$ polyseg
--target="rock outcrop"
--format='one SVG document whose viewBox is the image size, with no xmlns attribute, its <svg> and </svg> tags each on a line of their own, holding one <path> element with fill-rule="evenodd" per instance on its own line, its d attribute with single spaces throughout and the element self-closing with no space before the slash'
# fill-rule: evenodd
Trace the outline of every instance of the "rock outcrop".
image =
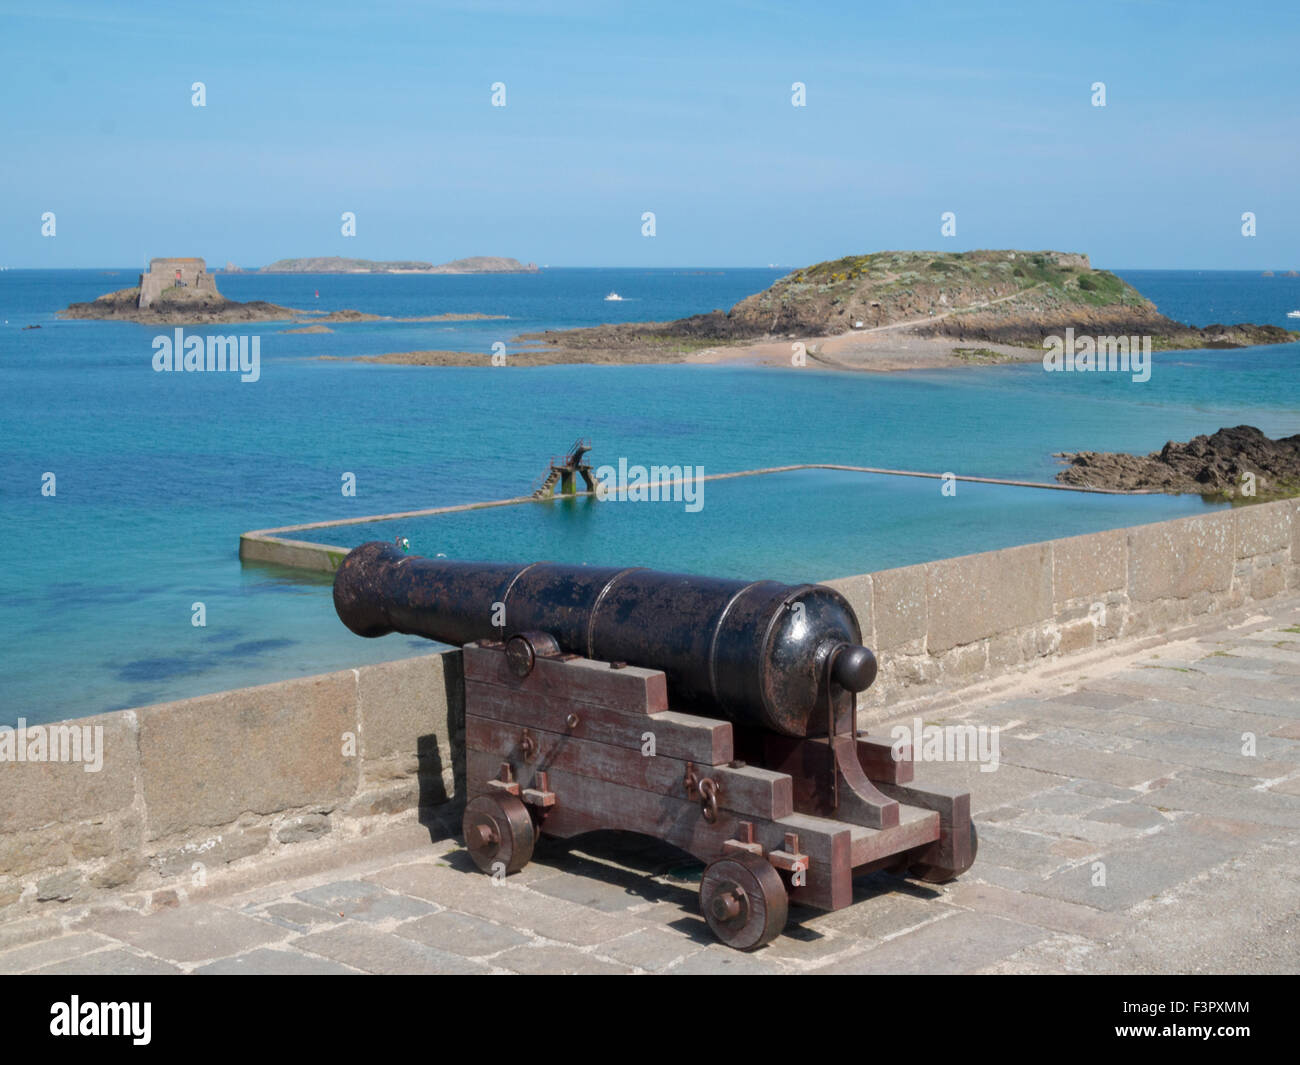
<svg viewBox="0 0 1300 1065">
<path fill-rule="evenodd" d="M 90 302 L 74 303 L 58 315 L 62 318 L 130 321 L 154 325 L 244 322 L 289 319 L 300 312 L 263 301 L 241 302 L 228 300 L 218 292 L 214 276 L 208 272 L 203 258 L 153 258 L 148 271 L 141 274 L 138 286 L 107 293 Z"/>
<path fill-rule="evenodd" d="M 301 312 L 264 301 L 239 302 L 226 299 L 214 291 L 203 291 L 192 289 L 166 289 L 146 307 L 139 307 L 140 289 L 135 287 L 105 294 L 90 302 L 75 303 L 59 313 L 61 318 L 126 321 L 158 325 L 197 324 L 289 320 Z"/>
<path fill-rule="evenodd" d="M 1215 500 L 1262 501 L 1300 494 L 1300 435 L 1273 440 L 1255 427 L 1243 425 L 1196 437 L 1187 443 L 1169 441 L 1160 451 L 1143 456 L 1120 453 L 1088 452 L 1062 453 L 1069 466 L 1057 474 L 1057 480 L 1070 485 L 1128 490 L 1146 490 L 1171 493 L 1196 493 Z M 1253 477 L 1253 496 L 1244 490 Z"/>
</svg>

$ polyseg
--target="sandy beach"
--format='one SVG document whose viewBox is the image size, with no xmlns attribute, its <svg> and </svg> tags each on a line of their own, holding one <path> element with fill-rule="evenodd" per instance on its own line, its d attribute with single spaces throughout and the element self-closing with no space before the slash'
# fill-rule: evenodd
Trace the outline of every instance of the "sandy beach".
<svg viewBox="0 0 1300 1065">
<path fill-rule="evenodd" d="M 1025 347 L 978 342 L 959 344 L 948 338 L 923 337 L 899 330 L 859 331 L 833 336 L 812 338 L 800 341 L 785 339 L 707 349 L 686 356 L 680 361 L 699 364 L 733 362 L 776 367 L 796 367 L 797 344 L 803 344 L 806 357 L 804 368 L 865 372 L 887 372 L 1040 361 L 1041 353 Z"/>
<path fill-rule="evenodd" d="M 959 343 L 950 338 L 922 337 L 894 326 L 873 330 L 857 330 L 842 335 L 802 338 L 766 339 L 755 342 L 724 344 L 688 351 L 661 345 L 614 348 L 588 347 L 548 347 L 522 350 L 506 356 L 506 365 L 537 366 L 572 364 L 618 365 L 647 364 L 686 364 L 707 365 L 727 363 L 771 367 L 883 373 L 913 370 L 950 368 L 1041 360 L 1041 352 L 1031 348 L 983 342 Z M 346 357 L 354 361 L 395 365 L 441 366 L 468 366 L 491 365 L 491 354 L 459 351 L 429 350 Z M 800 343 L 806 356 L 801 363 L 794 360 Z M 341 357 L 320 355 L 323 361 Z"/>
</svg>

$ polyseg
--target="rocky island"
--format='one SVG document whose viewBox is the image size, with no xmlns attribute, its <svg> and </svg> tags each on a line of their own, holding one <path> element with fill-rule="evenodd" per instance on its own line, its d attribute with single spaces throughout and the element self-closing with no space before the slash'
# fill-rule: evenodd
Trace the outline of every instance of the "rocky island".
<svg viewBox="0 0 1300 1065">
<path fill-rule="evenodd" d="M 1256 427 L 1243 425 L 1196 437 L 1185 443 L 1170 441 L 1159 451 L 1143 456 L 1128 454 L 1083 451 L 1058 455 L 1070 464 L 1056 476 L 1059 482 L 1076 486 L 1127 490 L 1201 494 L 1211 501 L 1262 502 L 1300 494 L 1300 435 L 1272 440 Z"/>
<path fill-rule="evenodd" d="M 147 324 L 198 324 L 288 320 L 302 312 L 263 301 L 240 302 L 228 300 L 218 292 L 215 281 L 202 258 L 155 258 L 150 261 L 150 270 L 140 275 L 138 286 L 107 293 L 90 302 L 74 303 L 58 315 L 63 318 L 128 321 Z"/>
<path fill-rule="evenodd" d="M 75 303 L 59 313 L 59 317 L 71 319 L 115 320 L 157 325 L 230 323 L 265 321 L 292 321 L 307 324 L 306 328 L 284 332 L 332 332 L 325 324 L 384 321 L 407 322 L 441 322 L 485 320 L 506 317 L 477 312 L 451 313 L 409 318 L 395 318 L 348 309 L 327 312 L 303 311 L 262 301 L 239 302 L 226 299 L 217 290 L 215 279 L 202 258 L 155 258 L 150 261 L 150 270 L 140 275 L 138 286 L 107 293 L 90 302 Z"/>
<path fill-rule="evenodd" d="M 369 273 L 474 274 L 497 273 L 538 273 L 538 267 L 533 263 L 524 264 L 513 258 L 486 256 L 467 257 L 438 265 L 419 261 L 378 261 L 329 256 L 283 259 L 261 268 L 260 273 Z"/>
<path fill-rule="evenodd" d="M 1153 349 L 1240 347 L 1297 340 L 1300 335 L 1277 326 L 1244 324 L 1195 327 L 1164 317 L 1150 301 L 1113 273 L 1093 269 L 1086 255 L 1051 251 L 982 250 L 955 253 L 888 251 L 824 262 L 795 271 L 730 308 L 668 322 L 630 323 L 526 335 L 518 339 L 539 342 L 566 361 L 648 361 L 657 353 L 662 361 L 717 361 L 734 358 L 789 365 L 792 341 L 804 341 L 809 361 L 838 369 L 890 370 L 965 365 L 974 362 L 1038 361 L 1043 355 L 1043 341 L 1068 329 L 1091 336 L 1151 336 Z"/>
</svg>

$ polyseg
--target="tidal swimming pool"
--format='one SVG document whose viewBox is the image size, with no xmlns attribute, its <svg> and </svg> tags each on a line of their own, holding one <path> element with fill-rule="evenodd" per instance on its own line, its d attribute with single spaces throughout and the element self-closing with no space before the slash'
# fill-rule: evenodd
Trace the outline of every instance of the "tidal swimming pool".
<svg viewBox="0 0 1300 1065">
<path fill-rule="evenodd" d="M 528 562 L 542 560 L 600 565 L 634 565 L 735 578 L 767 578 L 793 582 L 818 581 L 1060 537 L 1202 513 L 1215 509 L 1197 496 L 1120 496 L 957 481 L 946 484 L 943 480 L 820 469 L 801 470 L 705 481 L 699 501 L 636 501 L 622 498 L 560 497 L 538 502 L 320 529 L 285 535 L 352 548 L 370 540 L 408 539 L 410 554 L 490 561 Z"/>
</svg>

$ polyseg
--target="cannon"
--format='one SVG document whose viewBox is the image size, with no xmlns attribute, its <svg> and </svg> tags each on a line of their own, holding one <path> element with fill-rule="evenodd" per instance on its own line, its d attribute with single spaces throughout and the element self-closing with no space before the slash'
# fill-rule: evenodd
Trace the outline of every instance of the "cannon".
<svg viewBox="0 0 1300 1065">
<path fill-rule="evenodd" d="M 463 647 L 467 800 L 463 823 L 466 846 L 477 867 L 496 876 L 512 874 L 527 865 L 539 834 L 562 839 L 607 828 L 660 838 L 705 862 L 700 892 L 702 915 L 719 940 L 741 950 L 755 950 L 782 932 L 791 902 L 831 911 L 851 904 L 853 877 L 885 869 L 940 883 L 969 869 L 978 845 L 966 791 L 915 787 L 911 749 L 858 732 L 855 697 L 874 681 L 878 666 L 849 601 L 828 586 L 727 580 L 644 569 L 537 563 L 524 566 L 412 557 L 391 544 L 373 541 L 352 550 L 338 567 L 333 592 L 336 611 L 348 629 L 365 638 L 401 632 Z"/>
</svg>

